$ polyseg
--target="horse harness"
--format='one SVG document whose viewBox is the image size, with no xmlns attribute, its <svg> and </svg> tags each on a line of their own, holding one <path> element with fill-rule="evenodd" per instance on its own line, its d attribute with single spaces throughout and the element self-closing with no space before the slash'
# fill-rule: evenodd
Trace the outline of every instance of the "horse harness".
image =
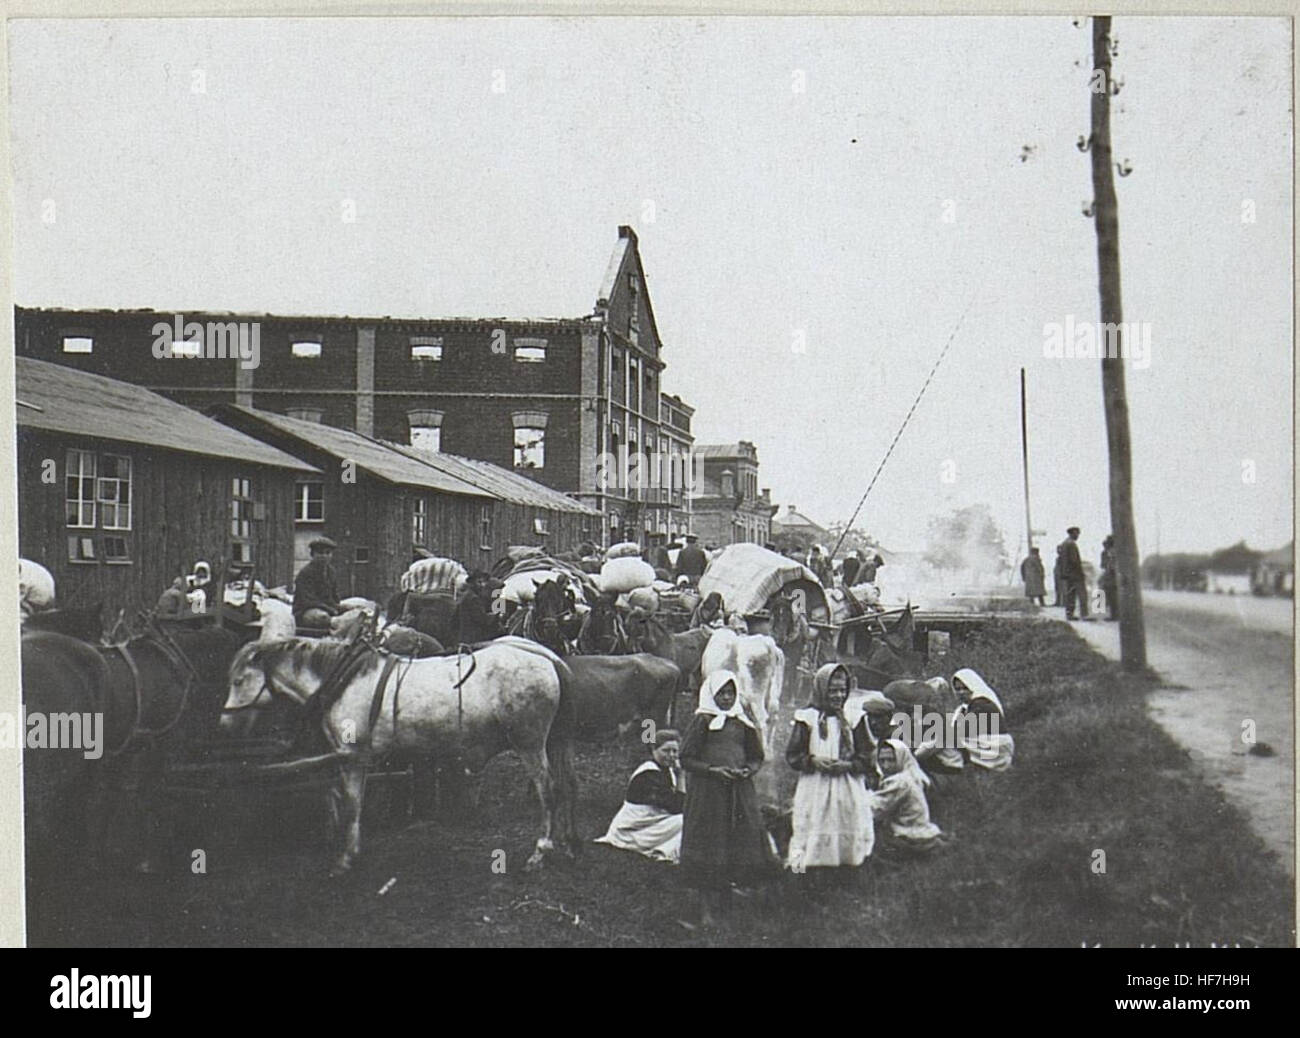
<svg viewBox="0 0 1300 1038">
<path fill-rule="evenodd" d="M 160 727 L 152 728 L 141 727 L 140 720 L 143 714 L 142 689 L 139 668 L 128 641 L 98 646 L 101 658 L 115 652 L 124 663 L 130 675 L 134 706 L 134 715 L 126 735 L 119 746 L 105 749 L 105 753 L 112 758 L 121 755 L 140 737 L 153 738 L 167 734 L 179 723 L 184 714 L 194 687 L 199 681 L 197 672 L 188 658 L 166 631 L 156 625 L 151 625 L 149 632 L 143 637 L 161 653 L 170 666 L 187 675 L 174 716 Z"/>
</svg>

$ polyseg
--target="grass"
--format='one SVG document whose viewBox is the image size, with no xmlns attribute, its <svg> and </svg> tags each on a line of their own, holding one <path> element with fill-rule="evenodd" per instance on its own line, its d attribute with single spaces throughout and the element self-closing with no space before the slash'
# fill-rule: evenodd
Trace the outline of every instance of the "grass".
<svg viewBox="0 0 1300 1038">
<path fill-rule="evenodd" d="M 1148 717 L 1142 701 L 1147 684 L 1123 675 L 1091 650 L 1063 624 L 1004 621 L 953 647 L 944 671 L 972 665 L 1000 692 L 1016 742 L 1016 764 L 1003 774 L 968 772 L 933 806 L 936 820 L 954 840 L 926 858 L 910 858 L 878 834 L 876 855 L 861 870 L 839 870 L 825 882 L 788 876 L 757 896 L 738 902 L 716 933 L 688 933 L 676 923 L 690 903 L 675 868 L 592 844 L 577 862 L 556 861 L 538 874 L 522 871 L 538 826 L 519 763 L 505 756 L 488 767 L 476 818 L 423 821 L 401 828 L 374 826 L 355 874 L 340 882 L 327 879 L 328 850 L 320 837 L 284 821 L 258 835 L 213 846 L 204 876 L 189 873 L 190 849 L 179 849 L 173 875 L 121 878 L 83 892 L 74 927 L 33 935 L 33 943 L 229 945 L 738 946 L 1118 946 L 1222 943 L 1295 945 L 1292 883 L 1236 810 L 1198 776 L 1187 755 Z M 579 824 L 589 840 L 601 832 L 619 805 L 627 778 L 645 751 L 628 742 L 581 749 Z M 1103 851 L 1106 871 L 1093 870 Z M 371 804 L 372 821 L 384 805 Z"/>
</svg>

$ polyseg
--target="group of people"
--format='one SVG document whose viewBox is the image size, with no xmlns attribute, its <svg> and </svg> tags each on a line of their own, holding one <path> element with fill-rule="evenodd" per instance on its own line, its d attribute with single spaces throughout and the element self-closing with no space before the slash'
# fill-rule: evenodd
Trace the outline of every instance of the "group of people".
<svg viewBox="0 0 1300 1038">
<path fill-rule="evenodd" d="M 880 692 L 855 693 L 851 675 L 841 663 L 821 666 L 814 677 L 811 701 L 796 713 L 784 761 L 798 776 L 789 817 L 790 835 L 783 865 L 795 874 L 861 866 L 874 852 L 878 824 L 903 848 L 924 853 L 942 844 L 944 835 L 930 815 L 929 795 L 970 766 L 1001 772 L 1011 766 L 1015 741 L 1002 729 L 1005 716 L 998 694 L 972 669 L 957 670 L 950 685 L 959 698 L 948 731 L 975 733 L 913 744 L 903 728 L 875 720 L 886 715 L 869 712 L 870 700 L 884 701 Z M 699 918 L 685 926 L 712 925 L 734 890 L 748 888 L 777 873 L 782 862 L 758 801 L 753 776 L 768 763 L 760 727 L 739 693 L 736 675 L 723 669 L 708 674 L 700 689 L 697 709 L 684 734 L 674 729 L 659 729 L 649 758 L 633 772 L 622 806 L 598 842 L 681 866 L 686 883 L 699 893 Z M 998 723 L 967 726 L 966 717 L 997 714 Z"/>
<path fill-rule="evenodd" d="M 1053 606 L 1064 607 L 1067 620 L 1091 620 L 1086 578 L 1078 543 L 1080 528 L 1072 526 L 1067 531 L 1067 538 L 1057 546 L 1054 570 L 1055 599 Z M 1098 585 L 1103 594 L 1107 620 L 1116 620 L 1118 609 L 1116 559 L 1113 536 L 1108 535 L 1103 542 L 1098 580 Z M 1038 548 L 1031 548 L 1029 556 L 1021 563 L 1021 574 L 1025 587 L 1025 595 L 1036 605 L 1045 606 L 1045 576 L 1044 567 Z"/>
<path fill-rule="evenodd" d="M 847 555 L 838 569 L 839 582 L 846 588 L 859 584 L 876 582 L 878 569 L 886 563 L 879 553 L 856 549 Z M 837 570 L 830 553 L 820 545 L 814 543 L 806 556 L 800 559 L 816 576 L 823 587 L 830 588 L 836 585 Z"/>
</svg>

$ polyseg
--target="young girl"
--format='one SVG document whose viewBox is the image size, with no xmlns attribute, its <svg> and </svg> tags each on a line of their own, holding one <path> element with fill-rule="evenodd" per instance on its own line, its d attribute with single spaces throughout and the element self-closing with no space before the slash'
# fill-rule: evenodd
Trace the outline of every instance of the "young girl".
<svg viewBox="0 0 1300 1038">
<path fill-rule="evenodd" d="M 826 664 L 815 673 L 812 703 L 794 714 L 795 723 L 785 760 L 800 774 L 793 801 L 792 833 L 787 862 L 792 871 L 800 873 L 811 867 L 858 866 L 871 854 L 874 842 L 873 815 L 864 777 L 874 770 L 874 742 L 860 708 L 847 718 L 844 709 L 850 684 L 850 674 L 842 664 Z"/>
<path fill-rule="evenodd" d="M 877 758 L 883 778 L 878 789 L 870 794 L 873 814 L 877 821 L 890 821 L 891 833 L 903 843 L 917 850 L 928 850 L 937 845 L 942 830 L 931 821 L 925 791 L 931 779 L 922 771 L 910 749 L 901 739 L 890 739 L 879 744 Z"/>
<path fill-rule="evenodd" d="M 758 728 L 739 700 L 735 675 L 721 669 L 708 675 L 699 692 L 698 708 L 682 741 L 681 764 L 688 777 L 681 845 L 681 863 L 686 881 L 701 892 L 700 925 L 713 926 L 715 910 L 723 907 L 730 882 L 746 882 L 771 868 L 774 863 L 752 779 L 763 763 L 762 741 Z"/>
</svg>

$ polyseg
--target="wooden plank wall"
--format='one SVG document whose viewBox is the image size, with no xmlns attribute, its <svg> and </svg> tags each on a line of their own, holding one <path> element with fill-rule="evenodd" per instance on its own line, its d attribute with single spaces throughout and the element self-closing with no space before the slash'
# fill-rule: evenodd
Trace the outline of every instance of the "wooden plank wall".
<svg viewBox="0 0 1300 1038">
<path fill-rule="evenodd" d="M 19 480 L 19 543 L 22 556 L 44 564 L 54 575 L 59 602 L 82 607 L 101 600 L 107 616 L 124 607 L 130 615 L 140 608 L 152 608 L 172 579 L 203 558 L 215 570 L 230 557 L 231 478 L 250 478 L 255 500 L 264 505 L 265 517 L 252 523 L 253 558 L 257 577 L 269 586 L 290 580 L 293 556 L 293 489 L 295 477 L 291 471 L 225 459 L 20 429 L 18 438 Z M 80 533 L 65 526 L 65 466 L 68 447 L 124 455 L 132 458 L 132 531 L 83 531 L 94 536 L 101 554 L 105 532 L 127 537 L 131 553 L 130 564 L 75 563 L 68 560 L 67 536 Z M 41 482 L 42 462 L 53 458 L 58 479 L 51 483 Z"/>
</svg>

